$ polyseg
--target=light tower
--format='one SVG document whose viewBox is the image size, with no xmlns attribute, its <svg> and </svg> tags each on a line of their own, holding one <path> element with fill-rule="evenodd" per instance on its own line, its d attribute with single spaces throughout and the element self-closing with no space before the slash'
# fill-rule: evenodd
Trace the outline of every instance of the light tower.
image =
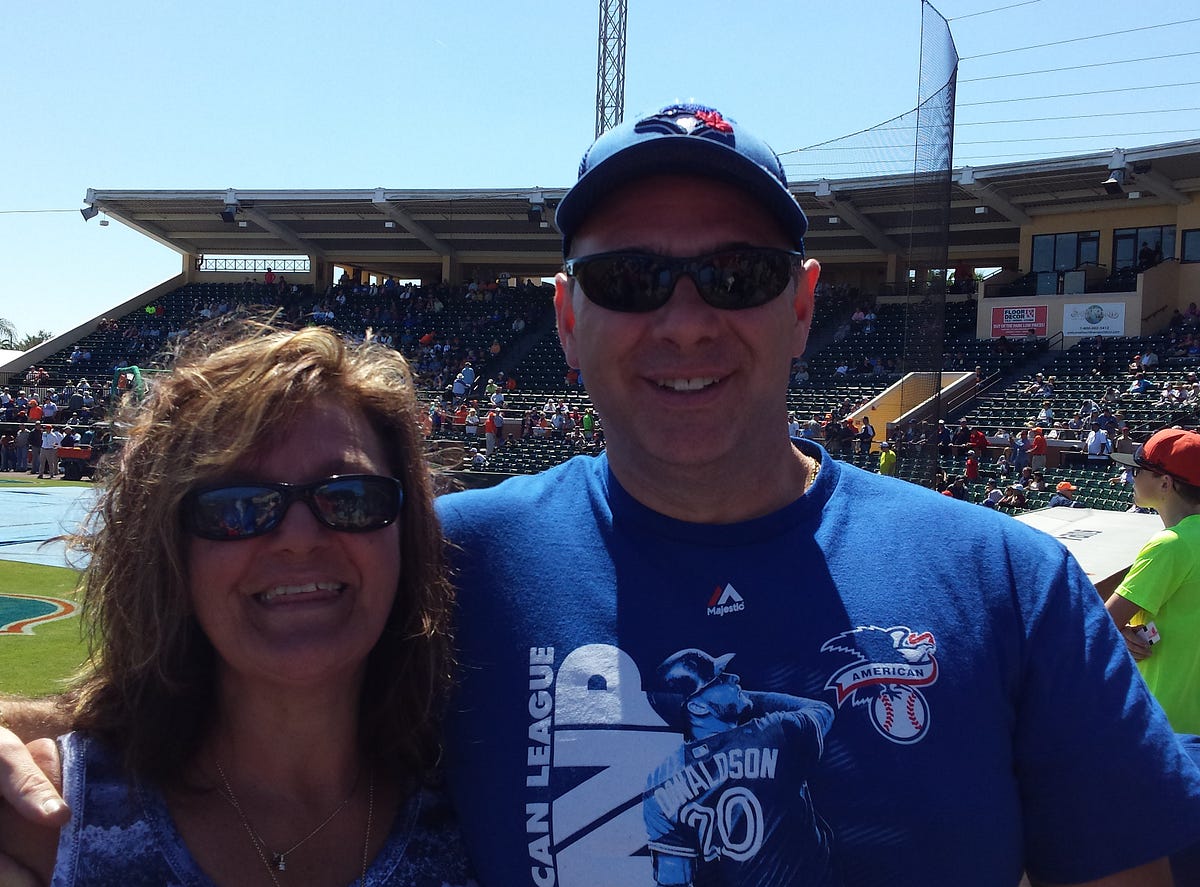
<svg viewBox="0 0 1200 887">
<path fill-rule="evenodd" d="M 595 137 L 622 123 L 624 107 L 626 28 L 627 0 L 599 0 L 599 22 Z"/>
</svg>

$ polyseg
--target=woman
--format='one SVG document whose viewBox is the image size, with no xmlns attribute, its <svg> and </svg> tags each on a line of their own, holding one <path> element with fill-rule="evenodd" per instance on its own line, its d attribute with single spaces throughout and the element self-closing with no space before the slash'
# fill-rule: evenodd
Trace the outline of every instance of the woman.
<svg viewBox="0 0 1200 887">
<path fill-rule="evenodd" d="M 423 784 L 437 757 L 438 702 L 445 698 L 451 668 L 448 624 L 452 605 L 418 427 L 419 413 L 407 364 L 397 352 L 371 344 L 354 347 L 318 327 L 290 332 L 259 326 L 184 343 L 172 370 L 135 412 L 110 480 L 76 544 L 92 557 L 81 584 L 93 662 L 76 689 L 75 732 L 61 738 L 65 794 L 74 814 L 56 842 L 21 840 L 6 849 L 56 885 L 122 882 L 245 885 L 457 883 L 467 880 L 452 823 Z"/>
</svg>

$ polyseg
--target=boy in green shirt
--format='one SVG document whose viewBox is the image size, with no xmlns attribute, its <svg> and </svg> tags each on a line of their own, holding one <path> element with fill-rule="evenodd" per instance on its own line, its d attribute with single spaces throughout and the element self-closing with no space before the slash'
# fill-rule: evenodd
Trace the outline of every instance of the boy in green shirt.
<svg viewBox="0 0 1200 887">
<path fill-rule="evenodd" d="M 1133 467 L 1135 504 L 1156 509 L 1165 527 L 1145 544 L 1120 585 L 1105 605 L 1117 624 L 1151 692 L 1161 704 L 1176 732 L 1200 734 L 1200 433 L 1171 428 L 1158 431 L 1132 455 L 1112 454 L 1112 460 Z M 1152 622 L 1159 641 L 1153 641 L 1153 631 L 1142 627 Z"/>
</svg>

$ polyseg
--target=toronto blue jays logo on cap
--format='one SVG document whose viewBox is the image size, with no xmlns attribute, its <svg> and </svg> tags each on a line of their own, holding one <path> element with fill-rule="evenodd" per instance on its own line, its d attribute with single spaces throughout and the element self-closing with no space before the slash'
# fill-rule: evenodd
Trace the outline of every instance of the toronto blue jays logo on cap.
<svg viewBox="0 0 1200 887">
<path fill-rule="evenodd" d="M 670 106 L 637 122 L 634 128 L 637 133 L 658 133 L 670 135 L 684 135 L 697 136 L 721 142 L 733 147 L 736 141 L 732 122 L 725 119 L 719 111 L 702 105 L 690 104 Z"/>
<path fill-rule="evenodd" d="M 931 686 L 937 679 L 936 641 L 930 632 L 915 633 L 906 626 L 883 628 L 876 626 L 861 626 L 828 639 L 821 647 L 822 652 L 844 653 L 853 657 L 855 661 L 834 673 L 827 682 L 825 689 L 834 690 L 839 709 L 848 699 L 854 706 L 865 706 L 872 724 L 886 738 L 901 745 L 918 742 L 926 735 L 929 725 L 929 705 L 919 688 Z"/>
</svg>

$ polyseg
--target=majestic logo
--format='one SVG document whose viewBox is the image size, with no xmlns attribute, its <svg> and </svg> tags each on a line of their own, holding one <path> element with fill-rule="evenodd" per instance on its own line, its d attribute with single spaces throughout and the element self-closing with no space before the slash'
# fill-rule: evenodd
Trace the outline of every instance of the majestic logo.
<svg viewBox="0 0 1200 887">
<path fill-rule="evenodd" d="M 855 661 L 834 673 L 827 682 L 825 689 L 835 691 L 839 709 L 848 699 L 854 706 L 866 707 L 870 721 L 885 739 L 902 744 L 910 744 L 922 740 L 929 728 L 929 706 L 920 688 L 932 685 L 937 679 L 936 641 L 930 632 L 917 633 L 904 626 L 881 628 L 877 626 L 861 626 L 828 639 L 821 647 L 822 652 L 842 653 L 853 657 Z"/>
<path fill-rule="evenodd" d="M 713 593 L 708 602 L 707 611 L 707 616 L 723 616 L 729 613 L 745 610 L 745 602 L 741 595 L 735 590 L 731 584 L 726 584 L 723 588 L 719 586 L 715 588 Z"/>
</svg>

